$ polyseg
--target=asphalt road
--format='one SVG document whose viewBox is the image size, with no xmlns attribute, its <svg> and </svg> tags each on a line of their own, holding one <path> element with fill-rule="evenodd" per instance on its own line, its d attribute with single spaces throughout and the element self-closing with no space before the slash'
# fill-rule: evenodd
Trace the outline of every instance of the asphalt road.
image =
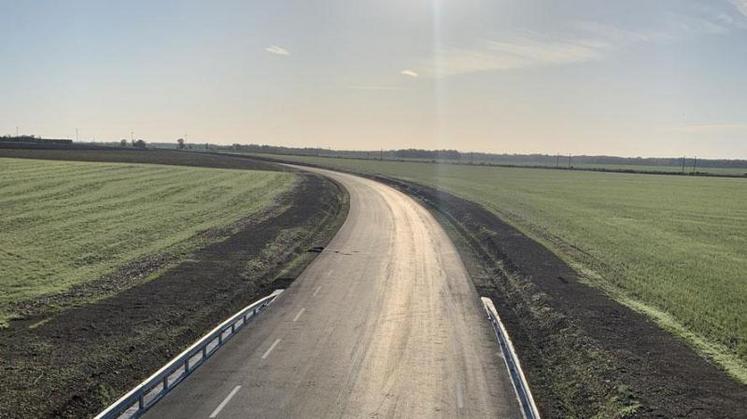
<svg viewBox="0 0 747 419">
<path fill-rule="evenodd" d="M 333 241 L 274 304 L 145 415 L 150 418 L 341 417 L 482 417 L 519 418 L 521 413 L 495 338 L 460 258 L 449 238 L 431 214 L 409 197 L 383 184 L 351 175 L 313 169 L 340 181 L 350 192 L 350 214 Z"/>
</svg>

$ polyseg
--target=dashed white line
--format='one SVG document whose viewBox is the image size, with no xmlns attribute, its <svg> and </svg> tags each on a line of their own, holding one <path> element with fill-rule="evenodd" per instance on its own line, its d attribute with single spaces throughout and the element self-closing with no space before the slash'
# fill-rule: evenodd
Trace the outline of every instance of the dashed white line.
<svg viewBox="0 0 747 419">
<path fill-rule="evenodd" d="M 463 387 L 461 383 L 458 383 L 457 386 L 456 390 L 457 404 L 458 409 L 462 409 L 464 408 L 464 404 Z"/>
<path fill-rule="evenodd" d="M 217 416 L 220 412 L 235 395 L 241 387 L 240 385 L 237 385 L 229 394 L 217 407 L 210 415 L 209 418 L 216 418 Z"/>
<path fill-rule="evenodd" d="M 278 339 L 276 339 L 267 351 L 263 354 L 261 358 L 264 359 L 266 359 L 272 351 L 277 345 L 281 340 L 279 337 Z"/>
<path fill-rule="evenodd" d="M 323 286 L 318 286 L 315 290 L 313 294 L 312 293 L 312 297 L 315 297 L 322 287 Z"/>
<path fill-rule="evenodd" d="M 291 321 L 296 322 L 304 312 L 305 310 L 305 308 L 301 308 L 301 309 L 293 319 L 293 320 Z"/>
</svg>

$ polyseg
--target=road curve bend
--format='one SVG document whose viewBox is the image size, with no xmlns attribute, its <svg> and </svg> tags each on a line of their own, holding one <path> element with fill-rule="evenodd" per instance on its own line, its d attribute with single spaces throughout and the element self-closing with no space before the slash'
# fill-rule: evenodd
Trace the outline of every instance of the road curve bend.
<svg viewBox="0 0 747 419">
<path fill-rule="evenodd" d="M 339 181 L 350 193 L 350 210 L 347 220 L 327 247 L 261 317 L 240 333 L 145 415 L 150 418 L 173 417 L 225 418 L 396 417 L 479 417 L 522 418 L 514 391 L 492 331 L 463 264 L 452 242 L 429 212 L 405 194 L 380 183 L 352 175 L 317 169 L 307 169 Z"/>
</svg>

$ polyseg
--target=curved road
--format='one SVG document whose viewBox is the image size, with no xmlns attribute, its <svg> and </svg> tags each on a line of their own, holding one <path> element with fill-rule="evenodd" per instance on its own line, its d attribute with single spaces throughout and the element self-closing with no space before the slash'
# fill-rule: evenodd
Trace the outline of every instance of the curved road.
<svg viewBox="0 0 747 419">
<path fill-rule="evenodd" d="M 518 403 L 492 331 L 461 260 L 449 238 L 429 212 L 406 195 L 380 183 L 350 175 L 316 169 L 307 169 L 331 177 L 346 187 L 350 195 L 350 210 L 347 220 L 326 249 L 253 325 L 243 330 L 205 364 L 149 411 L 146 417 L 208 418 L 285 417 L 480 417 L 521 418 Z"/>
</svg>

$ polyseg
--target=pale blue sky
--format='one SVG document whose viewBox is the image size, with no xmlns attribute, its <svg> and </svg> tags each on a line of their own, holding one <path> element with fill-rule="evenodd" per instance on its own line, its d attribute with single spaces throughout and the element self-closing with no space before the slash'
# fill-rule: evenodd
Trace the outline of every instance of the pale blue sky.
<svg viewBox="0 0 747 419">
<path fill-rule="evenodd" d="M 466 151 L 559 153 L 747 158 L 747 0 L 616 0 L 505 0 L 155 1 L 0 1 L 0 88 L 0 134 L 22 133 L 73 138 L 78 127 L 82 139 L 113 140 L 134 135 L 148 139 L 173 140 L 187 133 L 189 139 L 218 143 L 249 142 L 297 146 L 319 146 L 350 149 L 404 148 L 455 148 Z"/>
</svg>

